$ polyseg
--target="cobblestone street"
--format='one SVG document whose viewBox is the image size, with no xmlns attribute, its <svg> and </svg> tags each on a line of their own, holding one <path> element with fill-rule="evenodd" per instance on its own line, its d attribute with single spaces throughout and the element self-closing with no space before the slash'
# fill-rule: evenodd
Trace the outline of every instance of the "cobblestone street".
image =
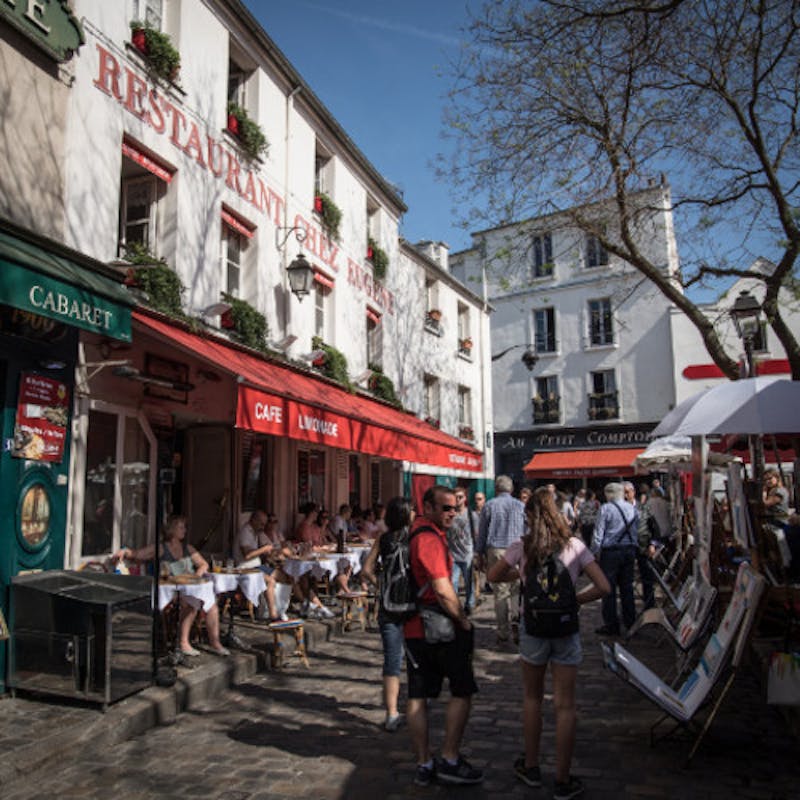
<svg viewBox="0 0 800 800">
<path fill-rule="evenodd" d="M 476 668 L 480 687 L 466 735 L 464 753 L 487 772 L 483 786 L 457 789 L 438 786 L 422 788 L 413 785 L 414 766 L 406 729 L 393 734 L 381 730 L 380 641 L 374 632 L 346 634 L 320 644 L 312 654 L 310 671 L 293 658 L 282 672 L 263 672 L 179 717 L 175 724 L 154 729 L 134 739 L 104 749 L 95 747 L 75 761 L 55 765 L 13 783 L 3 794 L 3 800 L 52 797 L 99 798 L 203 797 L 224 800 L 441 797 L 455 792 L 464 797 L 551 797 L 553 769 L 553 710 L 548 707 L 545 722 L 543 770 L 546 784 L 541 790 L 529 789 L 516 779 L 510 766 L 521 749 L 520 685 L 516 655 L 495 649 L 488 603 L 479 608 Z M 789 736 L 780 715 L 764 705 L 754 674 L 742 671 L 690 769 L 681 769 L 690 744 L 678 737 L 649 748 L 649 727 L 658 717 L 656 709 L 603 668 L 594 629 L 600 608 L 592 607 L 582 618 L 586 656 L 579 681 L 579 723 L 574 772 L 586 781 L 588 798 L 759 798 L 781 800 L 800 797 L 800 770 L 797 741 Z M 443 702 L 433 705 L 433 743 L 441 742 Z"/>
</svg>

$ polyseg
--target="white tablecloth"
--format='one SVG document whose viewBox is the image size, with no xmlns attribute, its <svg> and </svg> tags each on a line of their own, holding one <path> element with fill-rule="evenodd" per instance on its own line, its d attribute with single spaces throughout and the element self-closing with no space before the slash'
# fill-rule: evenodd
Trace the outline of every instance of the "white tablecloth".
<svg viewBox="0 0 800 800">
<path fill-rule="evenodd" d="M 163 610 L 175 597 L 176 591 L 185 597 L 188 603 L 196 607 L 201 606 L 208 610 L 215 603 L 216 595 L 213 581 L 208 577 L 200 583 L 176 584 L 159 582 L 159 595 L 158 600 L 159 610 Z"/>
<path fill-rule="evenodd" d="M 256 572 L 239 574 L 215 573 L 210 574 L 216 594 L 235 591 L 239 588 L 248 601 L 256 607 L 259 603 L 260 598 L 266 589 L 266 582 L 263 572 Z"/>
<path fill-rule="evenodd" d="M 346 570 L 348 566 L 352 567 L 354 574 L 360 572 L 362 560 L 370 550 L 366 548 L 349 550 L 343 554 L 339 553 L 321 554 L 312 559 L 288 558 L 283 565 L 284 571 L 293 578 L 298 579 L 309 572 L 316 578 L 321 578 L 328 573 L 334 576 Z"/>
</svg>

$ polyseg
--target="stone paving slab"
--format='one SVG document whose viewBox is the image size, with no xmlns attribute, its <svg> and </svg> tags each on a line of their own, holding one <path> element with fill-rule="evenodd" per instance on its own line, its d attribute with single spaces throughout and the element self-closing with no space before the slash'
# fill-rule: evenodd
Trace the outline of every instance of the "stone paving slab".
<svg viewBox="0 0 800 800">
<path fill-rule="evenodd" d="M 156 727 L 144 734 L 116 742 L 91 741 L 56 766 L 16 780 L 2 793 L 3 800 L 29 800 L 40 797 L 107 798 L 110 792 L 126 798 L 199 797 L 221 800 L 279 800 L 283 798 L 352 799 L 436 798 L 457 795 L 466 799 L 495 797 L 540 798 L 551 797 L 554 747 L 552 702 L 545 703 L 542 766 L 546 787 L 533 790 L 516 780 L 510 766 L 521 749 L 521 692 L 518 659 L 510 649 L 496 650 L 486 605 L 476 615 L 477 632 L 476 671 L 480 688 L 465 739 L 464 753 L 476 764 L 486 768 L 486 781 L 478 787 L 413 786 L 414 765 L 406 729 L 393 734 L 381 730 L 380 639 L 374 631 L 333 636 L 313 649 L 309 671 L 293 658 L 282 672 L 255 672 L 218 694 L 197 702 L 169 727 Z M 679 737 L 650 748 L 648 734 L 659 713 L 647 700 L 604 669 L 594 628 L 598 623 L 597 607 L 582 613 L 585 659 L 579 674 L 577 743 L 573 771 L 587 782 L 586 798 L 685 798 L 783 800 L 800 797 L 800 750 L 775 710 L 766 706 L 756 674 L 743 669 L 689 770 L 682 767 L 690 745 Z M 651 636 L 634 642 L 637 654 L 655 664 L 670 658 Z M 432 743 L 441 744 L 444 706 L 444 699 L 431 704 Z"/>
<path fill-rule="evenodd" d="M 247 679 L 258 671 L 271 669 L 272 637 L 262 625 L 242 623 L 236 629 L 252 648 L 247 652 L 235 651 L 229 659 L 223 659 L 206 652 L 185 667 L 179 667 L 175 686 L 167 688 L 153 686 L 111 705 L 105 713 L 97 705 L 51 696 L 21 693 L 16 697 L 0 696 L 0 787 L 6 788 L 20 778 L 26 778 L 36 771 L 47 770 L 99 744 L 114 745 L 141 734 L 153 727 L 173 724 L 179 715 Z M 308 649 L 313 652 L 318 642 L 330 636 L 329 626 L 308 620 L 305 628 Z"/>
</svg>

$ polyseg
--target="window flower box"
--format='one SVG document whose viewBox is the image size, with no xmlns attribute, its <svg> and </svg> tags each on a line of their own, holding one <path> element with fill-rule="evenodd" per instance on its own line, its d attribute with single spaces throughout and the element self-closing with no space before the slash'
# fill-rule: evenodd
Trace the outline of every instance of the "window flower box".
<svg viewBox="0 0 800 800">
<path fill-rule="evenodd" d="M 425 331 L 440 337 L 443 335 L 443 329 L 440 321 L 442 316 L 441 312 L 437 309 L 433 309 L 426 312 L 424 327 Z"/>
<path fill-rule="evenodd" d="M 390 378 L 383 373 L 383 369 L 378 364 L 370 363 L 367 368 L 372 372 L 367 384 L 368 390 L 378 397 L 389 402 L 398 407 L 402 407 L 396 395 L 394 385 Z"/>
<path fill-rule="evenodd" d="M 221 327 L 231 329 L 239 341 L 246 346 L 264 353 L 267 348 L 267 337 L 269 333 L 268 324 L 264 315 L 247 302 L 227 293 L 222 293 L 222 298 L 232 308 L 222 316 L 220 321 Z"/>
<path fill-rule="evenodd" d="M 462 425 L 459 429 L 459 437 L 466 440 L 473 441 L 475 440 L 475 436 L 473 428 L 470 426 L 466 426 Z"/>
<path fill-rule="evenodd" d="M 424 418 L 424 421 L 436 428 L 440 428 L 440 420 L 429 416 Z"/>
<path fill-rule="evenodd" d="M 459 352 L 466 355 L 470 355 L 473 348 L 473 341 L 471 337 L 466 337 L 459 340 Z"/>
<path fill-rule="evenodd" d="M 130 23 L 131 31 L 131 42 L 134 48 L 143 55 L 147 62 L 151 73 L 165 81 L 174 82 L 177 78 L 180 68 L 180 55 L 167 34 L 144 23 L 135 20 Z"/>
<path fill-rule="evenodd" d="M 147 53 L 146 35 L 143 27 L 139 28 L 132 29 L 132 38 L 131 40 L 133 45 L 142 55 L 146 55 Z"/>
<path fill-rule="evenodd" d="M 342 212 L 332 199 L 326 193 L 318 193 L 314 199 L 314 211 L 321 216 L 323 227 L 331 239 L 338 240 L 339 237 Z"/>
<path fill-rule="evenodd" d="M 246 157 L 251 161 L 259 159 L 268 152 L 269 143 L 259 124 L 249 116 L 247 110 L 232 101 L 228 106 L 227 130 L 237 138 Z"/>
<path fill-rule="evenodd" d="M 372 237 L 368 237 L 367 259 L 372 264 L 374 277 L 380 280 L 384 278 L 388 267 L 389 259 L 387 254 L 377 243 Z"/>
<path fill-rule="evenodd" d="M 322 351 L 322 355 L 312 362 L 312 366 L 319 370 L 328 377 L 350 388 L 350 383 L 347 360 L 344 354 L 333 346 L 327 344 L 319 337 L 316 336 L 312 338 L 312 349 Z"/>
</svg>

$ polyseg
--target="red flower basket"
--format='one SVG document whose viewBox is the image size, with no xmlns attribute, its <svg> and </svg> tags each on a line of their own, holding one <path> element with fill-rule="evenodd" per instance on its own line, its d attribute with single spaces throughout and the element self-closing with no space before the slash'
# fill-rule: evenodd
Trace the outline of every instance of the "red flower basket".
<svg viewBox="0 0 800 800">
<path fill-rule="evenodd" d="M 146 54 L 147 50 L 146 34 L 144 28 L 138 28 L 132 31 L 132 36 L 131 40 L 134 47 L 143 54 Z"/>
<path fill-rule="evenodd" d="M 235 324 L 232 315 L 230 311 L 225 311 L 220 317 L 220 327 L 224 329 L 231 329 L 235 327 Z"/>
<path fill-rule="evenodd" d="M 227 130 L 234 135 L 238 135 L 239 131 L 239 122 L 237 117 L 232 114 L 228 114 L 227 121 Z"/>
<path fill-rule="evenodd" d="M 314 211 L 318 213 L 322 213 L 323 209 L 323 204 L 321 196 L 315 196 L 314 201 Z"/>
<path fill-rule="evenodd" d="M 373 259 L 374 253 L 373 249 L 370 245 L 367 249 L 367 259 L 371 261 Z"/>
</svg>

